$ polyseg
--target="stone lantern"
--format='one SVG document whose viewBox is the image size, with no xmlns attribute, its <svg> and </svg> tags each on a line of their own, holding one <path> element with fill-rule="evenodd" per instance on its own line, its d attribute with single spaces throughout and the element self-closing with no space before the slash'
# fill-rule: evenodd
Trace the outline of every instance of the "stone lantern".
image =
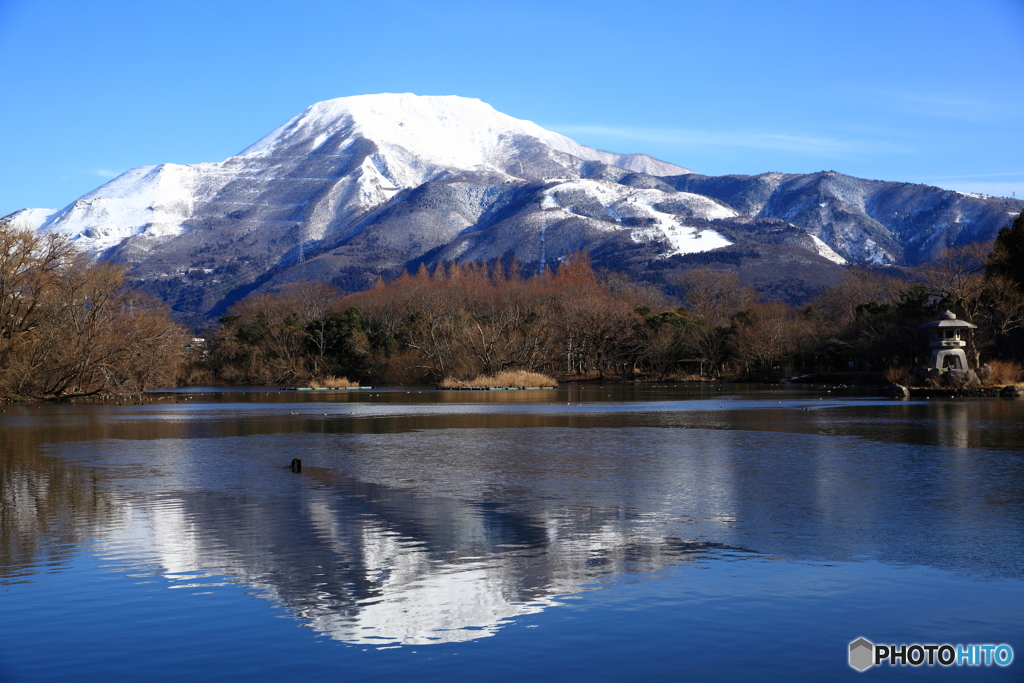
<svg viewBox="0 0 1024 683">
<path fill-rule="evenodd" d="M 976 328 L 978 326 L 962 320 L 958 320 L 955 314 L 948 310 L 940 315 L 940 319 L 922 324 L 919 328 L 932 330 L 932 340 L 930 344 L 932 351 L 927 369 L 931 370 L 936 369 L 940 372 L 951 370 L 967 371 L 968 367 L 967 359 L 964 349 L 966 345 L 964 338 L 967 330 Z"/>
</svg>

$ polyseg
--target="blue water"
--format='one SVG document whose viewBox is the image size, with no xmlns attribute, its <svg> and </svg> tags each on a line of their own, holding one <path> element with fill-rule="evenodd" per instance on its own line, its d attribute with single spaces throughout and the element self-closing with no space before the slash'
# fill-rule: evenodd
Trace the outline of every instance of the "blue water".
<svg viewBox="0 0 1024 683">
<path fill-rule="evenodd" d="M 3 544 L 0 561 L 0 681 L 358 680 L 861 680 L 865 679 L 1024 680 L 1024 401 L 907 402 L 784 391 L 716 392 L 683 388 L 589 387 L 555 392 L 488 394 L 388 391 L 306 397 L 280 393 L 168 394 L 143 406 L 10 406 L 1 418 Z M 861 636 L 878 643 L 1009 643 L 1018 655 L 1009 667 L 874 667 L 860 674 L 847 665 L 847 644 Z M 298 475 L 286 467 L 297 456 L 304 464 Z"/>
</svg>

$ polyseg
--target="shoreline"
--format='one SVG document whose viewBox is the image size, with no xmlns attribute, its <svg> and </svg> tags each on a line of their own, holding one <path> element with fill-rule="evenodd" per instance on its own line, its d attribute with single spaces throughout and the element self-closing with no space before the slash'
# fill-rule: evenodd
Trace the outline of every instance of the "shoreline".
<svg viewBox="0 0 1024 683">
<path fill-rule="evenodd" d="M 727 387 L 731 385 L 759 384 L 766 386 L 782 386 L 799 387 L 822 393 L 831 393 L 837 389 L 885 395 L 894 398 L 1018 398 L 1024 396 L 1024 391 L 1012 384 L 964 388 L 944 387 L 907 387 L 890 383 L 835 382 L 852 377 L 836 376 L 827 381 L 825 376 L 817 375 L 811 383 L 810 377 L 764 382 L 741 382 L 703 377 L 676 377 L 657 380 L 645 378 L 582 378 L 563 380 L 556 386 L 528 387 L 446 387 L 423 385 L 439 391 L 518 391 L 554 390 L 573 384 L 591 385 L 595 384 L 652 385 L 670 386 L 697 385 Z M 242 385 L 220 385 L 202 384 L 170 388 L 150 389 L 127 395 L 60 396 L 56 397 L 0 397 L 0 405 L 59 403 L 91 403 L 121 405 L 141 405 L 155 400 L 149 396 L 166 392 L 186 392 L 190 389 L 236 388 Z M 252 389 L 260 388 L 281 391 L 308 393 L 358 392 L 362 390 L 383 389 L 379 384 L 341 388 L 298 387 L 270 384 L 266 385 L 250 385 Z"/>
</svg>

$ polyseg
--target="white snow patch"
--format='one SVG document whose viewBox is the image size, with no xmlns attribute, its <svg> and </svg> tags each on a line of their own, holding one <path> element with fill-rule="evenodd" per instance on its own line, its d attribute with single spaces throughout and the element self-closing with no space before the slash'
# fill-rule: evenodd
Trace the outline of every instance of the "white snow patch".
<svg viewBox="0 0 1024 683">
<path fill-rule="evenodd" d="M 888 265 L 893 263 L 892 257 L 873 240 L 869 239 L 865 239 L 862 249 L 866 254 L 868 261 L 880 265 Z"/>
<path fill-rule="evenodd" d="M 194 198 L 194 187 L 199 167 L 166 164 L 158 166 L 142 167 L 130 170 L 86 195 L 48 218 L 41 228 L 68 233 L 79 246 L 88 251 L 100 251 L 116 245 L 129 236 L 144 234 L 149 237 L 160 238 L 180 234 L 182 230 L 182 222 L 191 215 Z"/>
<path fill-rule="evenodd" d="M 10 226 L 17 230 L 37 231 L 51 216 L 59 211 L 59 209 L 23 209 L 13 213 L 6 217 L 9 221 Z"/>
<path fill-rule="evenodd" d="M 848 261 L 836 252 L 817 236 L 811 235 L 810 236 L 816 247 L 816 253 L 821 256 L 839 265 L 847 265 Z"/>
<path fill-rule="evenodd" d="M 582 192 L 603 206 L 611 219 L 619 223 L 626 219 L 647 219 L 645 225 L 630 228 L 630 239 L 639 243 L 666 240 L 672 246 L 667 255 L 702 252 L 730 245 L 730 241 L 716 231 L 685 225 L 686 217 L 660 211 L 654 208 L 655 204 L 672 202 L 686 205 L 694 218 L 708 220 L 738 216 L 737 212 L 705 196 L 682 192 L 667 193 L 657 189 L 638 189 L 603 180 L 591 179 L 581 179 L 560 184 L 546 191 L 540 208 L 545 209 L 560 208 L 555 197 L 561 192 Z M 609 229 L 620 229 L 612 225 Z"/>
</svg>

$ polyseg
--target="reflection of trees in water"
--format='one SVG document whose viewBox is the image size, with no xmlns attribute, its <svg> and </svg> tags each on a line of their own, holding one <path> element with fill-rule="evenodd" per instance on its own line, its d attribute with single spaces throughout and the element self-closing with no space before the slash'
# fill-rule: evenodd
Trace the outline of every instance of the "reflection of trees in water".
<svg viewBox="0 0 1024 683">
<path fill-rule="evenodd" d="M 53 458 L 22 452 L 15 455 L 5 449 L 0 451 L 0 584 L 31 575 L 38 567 L 62 564 L 73 553 L 76 545 L 88 541 L 93 531 L 104 526 L 117 516 L 117 511 L 109 496 L 101 490 L 98 481 L 84 472 Z"/>
<path fill-rule="evenodd" d="M 35 567 L 63 562 L 74 552 L 76 545 L 86 542 L 121 519 L 124 512 L 105 485 L 110 481 L 104 469 L 70 465 L 63 459 L 42 454 L 40 450 L 61 442 L 97 442 L 111 438 L 142 440 L 188 436 L 189 423 L 154 420 L 138 420 L 120 424 L 111 419 L 111 410 L 105 406 L 86 405 L 82 406 L 52 405 L 41 407 L 26 404 L 6 407 L 4 421 L 0 428 L 0 578 L 29 577 Z M 118 415 L 130 414 L 125 410 L 118 410 Z"/>
</svg>

